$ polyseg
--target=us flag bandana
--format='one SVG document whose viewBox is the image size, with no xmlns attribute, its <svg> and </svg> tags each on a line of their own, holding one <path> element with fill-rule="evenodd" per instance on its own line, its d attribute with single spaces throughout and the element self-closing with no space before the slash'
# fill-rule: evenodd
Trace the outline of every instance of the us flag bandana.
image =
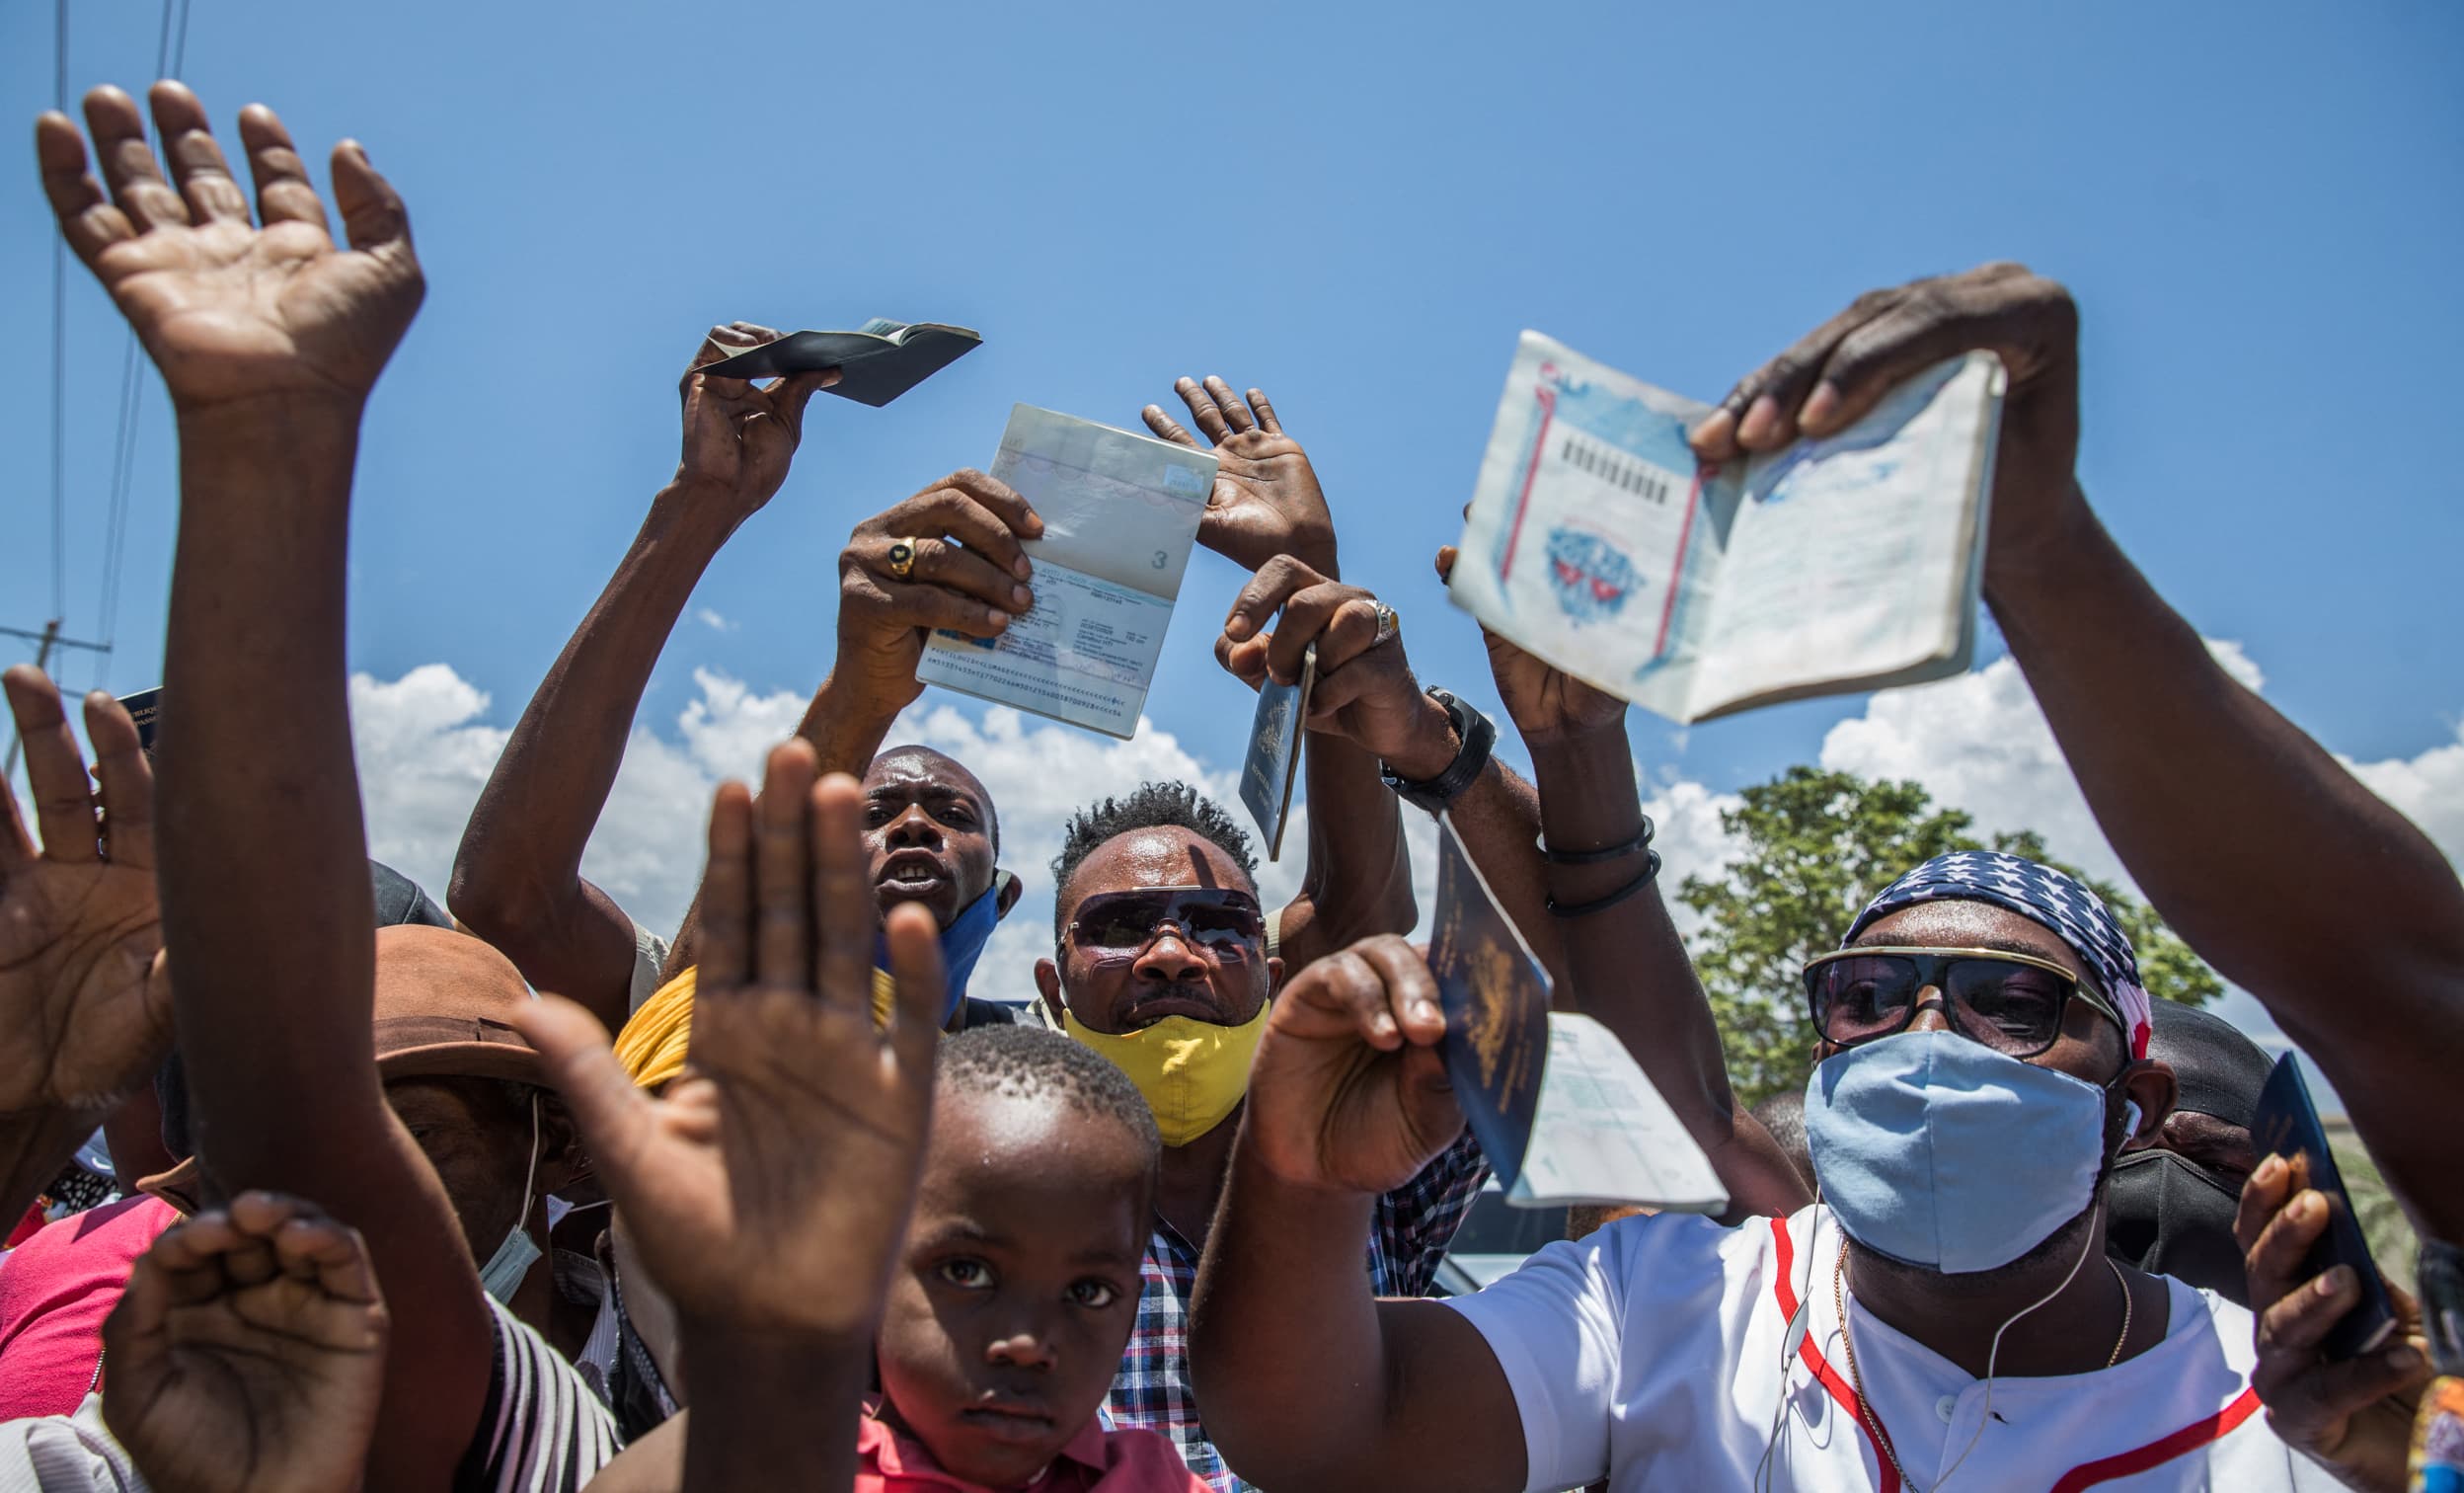
<svg viewBox="0 0 2464 1493">
<path fill-rule="evenodd" d="M 2096 976 L 2102 991 L 2123 1018 L 2133 1058 L 2146 1058 L 2150 1032 L 2151 1000 L 2143 986 L 2131 945 L 2104 902 L 2076 879 L 2046 866 L 2003 852 L 1980 850 L 1942 854 L 1902 876 L 1877 896 L 1852 924 L 1841 942 L 1844 948 L 1877 919 L 1909 905 L 1936 901 L 1975 901 L 1999 906 L 2040 923 L 2056 934 Z"/>
</svg>

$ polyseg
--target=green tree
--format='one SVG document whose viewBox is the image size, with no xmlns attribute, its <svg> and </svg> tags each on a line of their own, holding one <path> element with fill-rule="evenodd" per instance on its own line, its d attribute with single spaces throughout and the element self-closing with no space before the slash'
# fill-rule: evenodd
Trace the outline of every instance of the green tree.
<svg viewBox="0 0 2464 1493">
<path fill-rule="evenodd" d="M 1910 781 L 1868 781 L 1851 774 L 1798 765 L 1770 782 L 1742 790 L 1742 806 L 1722 814 L 1723 828 L 1744 840 L 1744 853 L 1717 877 L 1687 876 L 1678 900 L 1703 917 L 1690 949 L 1722 1033 L 1732 1081 L 1744 1103 L 1805 1084 L 1815 1039 L 1805 1004 L 1799 972 L 1813 955 L 1829 951 L 1872 897 L 1899 875 L 1936 855 L 1960 849 L 1996 848 L 2081 875 L 2045 852 L 2040 836 L 2029 830 L 1976 838 L 1971 815 L 1936 806 L 1924 788 Z M 2220 994 L 2222 982 L 2144 904 L 2108 882 L 2080 876 L 2106 901 L 2132 942 L 2150 994 L 2198 1005 Z"/>
</svg>

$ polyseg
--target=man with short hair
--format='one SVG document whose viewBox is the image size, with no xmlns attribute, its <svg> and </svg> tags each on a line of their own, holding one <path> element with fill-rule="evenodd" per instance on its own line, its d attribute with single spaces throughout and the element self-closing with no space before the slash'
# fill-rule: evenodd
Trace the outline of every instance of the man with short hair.
<svg viewBox="0 0 2464 1493">
<path fill-rule="evenodd" d="M 2153 1273 L 2169 1275 L 2248 1306 L 2247 1274 L 2233 1228 L 2242 1189 L 2261 1158 L 2249 1131 L 2259 1096 L 2273 1068 L 2273 1061 L 2233 1024 L 2211 1011 L 2172 1001 L 2155 1002 L 2148 1055 L 2174 1070 L 2177 1097 L 2152 1145 L 2120 1157 L 2116 1163 L 2109 1213 L 2108 1249 L 2116 1258 Z"/>
<path fill-rule="evenodd" d="M 2151 1013 L 2126 942 L 2093 893 L 2049 868 L 1974 851 L 1922 866 L 1881 898 L 1805 976 L 1821 1047 L 1805 1105 L 1822 1205 L 1731 1230 L 1670 1215 L 1620 1220 L 1582 1244 L 1556 1245 L 1479 1296 L 1445 1303 L 1373 1301 L 1349 1270 L 1371 1197 L 1418 1165 L 1459 1117 L 1434 1049 L 1445 1027 L 1424 963 L 1382 940 L 1292 982 L 1269 1023 L 1197 1299 L 1191 1347 L 1216 1432 L 1243 1473 L 1294 1489 L 1391 1484 L 1539 1490 L 1590 1481 L 1813 1489 L 1978 1486 L 2285 1488 L 2319 1483 L 2318 1462 L 2356 1486 L 2390 1486 L 2426 1365 L 2407 1340 L 2343 1364 L 2319 1356 L 2320 1332 L 2359 1298 L 2354 1282 L 2296 1268 L 2328 1210 L 2272 1160 L 2254 1171 L 2240 1223 L 2259 1314 L 2100 1257 L 2116 1153 L 2149 1145 L 2175 1098 L 2173 1074 L 2146 1055 Z M 2427 841 L 2223 673 L 2094 524 L 2071 474 L 2077 431 L 2075 310 L 2059 287 L 2006 265 L 1870 294 L 1743 383 L 1694 437 L 1706 460 L 1840 432 L 1904 377 L 1973 348 L 1994 350 L 2010 370 L 1986 566 L 1986 591 L 2106 826 L 2153 903 L 2212 961 L 2226 947 L 2271 981 L 2253 992 L 2336 1073 L 2382 1070 L 2359 1122 L 2419 1218 L 2454 1218 L 2452 1132 L 2422 1122 L 2458 1051 L 2464 895 Z M 1697 993 L 1663 1013 L 1673 1032 L 1697 1035 L 1709 1018 Z M 2343 957 L 2370 959 L 2383 986 L 2321 978 Z M 1403 1042 L 1366 1041 L 1362 1012 L 1388 1013 Z M 1583 804 L 1542 785 L 1543 811 L 1579 820 Z M 2293 823 L 2314 858 L 2268 855 Z M 2379 1059 L 2366 1046 L 2411 1022 L 2409 1046 Z M 2184 751 L 2150 751 L 2152 717 Z"/>
<path fill-rule="evenodd" d="M 1073 817 L 1055 862 L 1055 952 L 1035 968 L 1043 1010 L 1050 1022 L 1126 1070 L 1150 1105 L 1165 1142 L 1136 1324 L 1108 1403 L 1118 1422 L 1171 1435 L 1189 1467 L 1216 1489 L 1243 1488 L 1212 1444 L 1192 1379 L 1186 1349 L 1190 1301 L 1219 1197 L 1254 1052 L 1287 963 L 1268 955 L 1250 839 L 1225 812 L 1184 783 L 1164 781 L 1092 806 Z M 1367 1282 L 1378 1295 L 1423 1295 L 1489 1171 L 1476 1141 L 1458 1118 L 1454 1131 L 1427 1163 L 1375 1198 L 1364 1249 Z"/>
</svg>

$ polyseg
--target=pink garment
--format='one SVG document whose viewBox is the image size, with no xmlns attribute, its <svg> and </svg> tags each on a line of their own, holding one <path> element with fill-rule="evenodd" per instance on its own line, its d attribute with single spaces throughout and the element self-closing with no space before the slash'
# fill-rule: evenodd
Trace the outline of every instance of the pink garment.
<svg viewBox="0 0 2464 1493">
<path fill-rule="evenodd" d="M 1188 1470 L 1172 1442 L 1161 1434 L 1140 1429 L 1103 1430 L 1091 1420 L 1063 1449 L 1049 1468 L 1032 1485 L 1035 1493 L 1206 1493 L 1206 1484 Z M 992 1493 L 942 1470 L 921 1444 L 896 1432 L 869 1414 L 861 1423 L 854 1493 Z"/>
<path fill-rule="evenodd" d="M 102 1325 L 121 1295 L 136 1259 L 181 1216 L 170 1204 L 149 1196 L 138 1196 L 75 1215 L 42 1227 L 0 1264 L 0 1420 L 73 1414 L 94 1383 L 102 1354 Z"/>
</svg>

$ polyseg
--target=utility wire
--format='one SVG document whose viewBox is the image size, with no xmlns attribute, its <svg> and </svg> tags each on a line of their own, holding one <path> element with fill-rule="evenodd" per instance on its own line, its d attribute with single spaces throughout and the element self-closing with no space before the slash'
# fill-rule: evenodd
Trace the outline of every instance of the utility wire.
<svg viewBox="0 0 2464 1493">
<path fill-rule="evenodd" d="M 125 342 L 108 511 L 103 577 L 99 601 L 105 650 L 96 655 L 96 687 L 103 687 L 109 676 L 116 635 L 116 622 L 124 564 L 130 495 L 136 465 L 138 427 L 143 405 L 137 340 L 132 329 Z M 185 51 L 193 0 L 164 0 L 159 30 L 156 77 L 179 78 L 185 69 Z"/>
</svg>

